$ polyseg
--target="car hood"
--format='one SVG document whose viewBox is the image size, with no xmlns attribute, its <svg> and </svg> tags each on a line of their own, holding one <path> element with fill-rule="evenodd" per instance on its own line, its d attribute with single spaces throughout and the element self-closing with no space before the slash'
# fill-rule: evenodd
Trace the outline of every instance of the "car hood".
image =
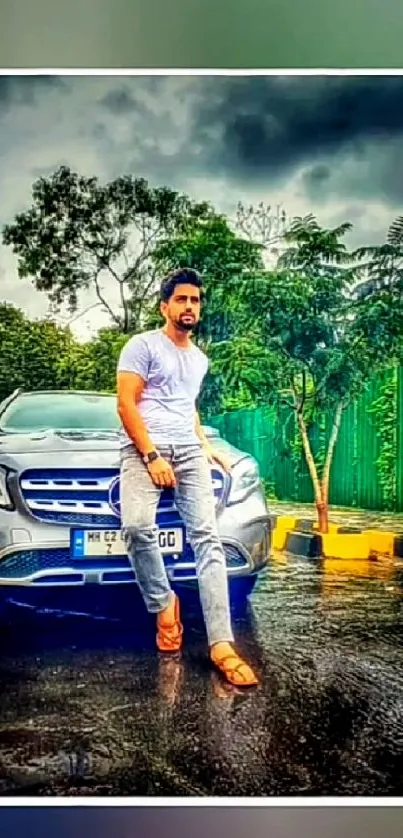
<svg viewBox="0 0 403 838">
<path fill-rule="evenodd" d="M 119 446 L 119 436 L 117 432 L 104 432 L 74 431 L 74 432 L 50 430 L 49 431 L 9 434 L 0 434 L 0 453 L 13 454 L 60 452 L 75 450 L 117 450 Z"/>
<path fill-rule="evenodd" d="M 62 431 L 50 430 L 48 431 L 13 434 L 0 434 L 0 462 L 6 463 L 11 459 L 15 460 L 18 455 L 43 455 L 64 454 L 70 457 L 85 452 L 87 463 L 90 452 L 103 452 L 104 457 L 108 458 L 108 452 L 115 460 L 119 450 L 119 431 Z M 233 464 L 246 455 L 216 434 L 211 434 L 206 431 L 206 435 L 213 446 L 227 455 L 231 460 Z"/>
</svg>

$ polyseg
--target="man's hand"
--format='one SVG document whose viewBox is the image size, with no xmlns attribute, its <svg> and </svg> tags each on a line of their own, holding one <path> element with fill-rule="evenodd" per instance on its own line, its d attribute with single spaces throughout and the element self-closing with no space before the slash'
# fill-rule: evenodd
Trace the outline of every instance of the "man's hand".
<svg viewBox="0 0 403 838">
<path fill-rule="evenodd" d="M 229 474 L 231 470 L 231 462 L 230 458 L 220 451 L 218 451 L 210 446 L 204 446 L 205 453 L 210 463 L 216 462 Z"/>
<path fill-rule="evenodd" d="M 176 480 L 173 469 L 169 462 L 162 457 L 160 455 L 157 459 L 147 465 L 148 471 L 155 485 L 160 488 L 171 488 L 176 486 Z"/>
</svg>

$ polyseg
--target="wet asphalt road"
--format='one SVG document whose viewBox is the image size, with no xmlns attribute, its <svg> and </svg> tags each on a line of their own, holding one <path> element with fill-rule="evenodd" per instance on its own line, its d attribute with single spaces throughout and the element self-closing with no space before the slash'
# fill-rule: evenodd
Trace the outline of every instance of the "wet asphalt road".
<svg viewBox="0 0 403 838">
<path fill-rule="evenodd" d="M 253 594 L 248 613 L 234 620 L 239 647 L 252 659 L 262 679 L 261 687 L 249 694 L 236 694 L 208 666 L 204 632 L 197 613 L 185 613 L 186 647 L 182 660 L 160 658 L 154 650 L 151 627 L 141 621 L 130 631 L 117 623 L 107 627 L 99 623 L 72 624 L 35 632 L 27 628 L 24 640 L 13 639 L 10 629 L 2 629 L 0 644 L 0 794 L 5 795 L 221 795 L 402 795 L 403 787 L 403 568 L 387 562 L 325 561 L 321 566 L 301 560 L 277 557 Z"/>
</svg>

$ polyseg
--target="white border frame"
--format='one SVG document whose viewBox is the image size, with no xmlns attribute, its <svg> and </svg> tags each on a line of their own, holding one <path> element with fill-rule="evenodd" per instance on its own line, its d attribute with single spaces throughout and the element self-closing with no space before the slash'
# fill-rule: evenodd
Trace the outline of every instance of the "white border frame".
<svg viewBox="0 0 403 838">
<path fill-rule="evenodd" d="M 25 797 L 18 795 L 0 798 L 0 807 L 39 807 L 43 808 L 64 807 L 151 808 L 191 807 L 272 808 L 326 808 L 330 807 L 357 808 L 403 807 L 403 797 L 332 796 L 256 797 L 143 797 L 95 797 L 91 796 L 35 797 Z M 283 69 L 225 69 L 203 68 L 199 69 L 173 68 L 162 69 L 86 68 L 39 68 L 0 68 L 0 76 L 61 76 L 98 77 L 195 76 L 261 77 L 276 76 L 369 76 L 403 76 L 403 69 L 376 68 L 372 69 Z"/>
</svg>

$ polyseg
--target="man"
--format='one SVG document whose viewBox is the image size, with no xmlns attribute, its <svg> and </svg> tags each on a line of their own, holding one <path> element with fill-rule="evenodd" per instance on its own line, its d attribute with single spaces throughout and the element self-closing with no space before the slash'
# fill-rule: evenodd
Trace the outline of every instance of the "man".
<svg viewBox="0 0 403 838">
<path fill-rule="evenodd" d="M 194 270 L 184 269 L 173 273 L 162 282 L 160 294 L 160 309 L 165 321 L 165 327 L 133 336 L 126 344 L 119 359 L 117 376 L 118 410 L 122 425 L 121 478 L 121 509 L 124 540 L 148 612 L 156 614 L 158 649 L 167 652 L 180 651 L 183 632 L 178 596 L 171 591 L 157 537 L 156 514 L 161 489 L 174 487 L 176 505 L 186 527 L 187 535 L 195 555 L 201 603 L 207 632 L 211 662 L 229 682 L 237 686 L 252 686 L 258 683 L 255 674 L 234 649 L 230 614 L 225 556 L 217 531 L 213 489 L 209 462 L 216 461 L 228 470 L 229 465 L 224 456 L 210 447 L 201 427 L 195 403 L 208 367 L 207 357 L 190 339 L 199 320 L 203 288 L 200 276 Z"/>
</svg>

